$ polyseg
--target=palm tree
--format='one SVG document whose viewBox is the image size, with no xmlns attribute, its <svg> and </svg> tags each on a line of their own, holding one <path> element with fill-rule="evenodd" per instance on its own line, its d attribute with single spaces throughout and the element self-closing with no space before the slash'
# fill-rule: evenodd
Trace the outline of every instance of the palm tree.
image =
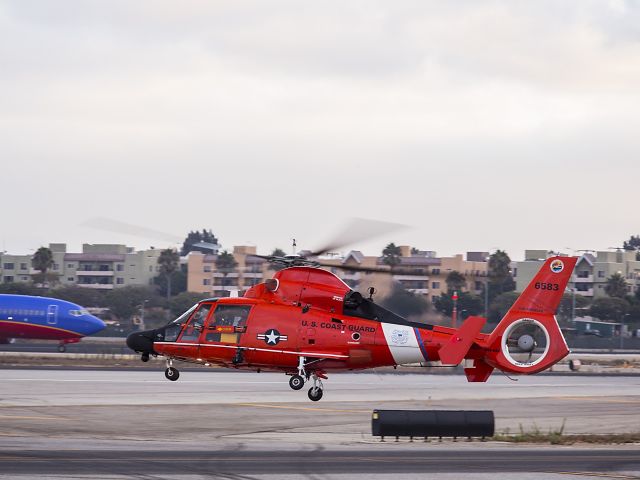
<svg viewBox="0 0 640 480">
<path fill-rule="evenodd" d="M 171 278 L 174 272 L 178 270 L 179 266 L 179 262 L 180 258 L 178 254 L 174 249 L 168 248 L 169 249 L 162 250 L 160 255 L 158 258 L 158 263 L 160 266 L 160 270 L 162 274 L 164 274 L 167 280 L 167 299 L 169 299 L 171 295 Z"/>
<path fill-rule="evenodd" d="M 608 278 L 605 287 L 605 292 L 611 297 L 621 298 L 625 298 L 627 294 L 627 287 L 625 278 L 619 273 L 615 273 Z"/>
<path fill-rule="evenodd" d="M 466 284 L 466 277 L 458 271 L 451 271 L 446 278 L 446 282 L 449 292 L 457 291 L 461 292 Z"/>
<path fill-rule="evenodd" d="M 35 283 L 39 283 L 44 286 L 47 276 L 47 271 L 52 267 L 54 263 L 52 251 L 46 247 L 40 247 L 35 253 L 32 259 L 32 267 L 40 272 L 37 277 L 38 281 Z"/>
<path fill-rule="evenodd" d="M 221 251 L 218 255 L 215 261 L 216 269 L 223 274 L 223 279 L 222 290 L 225 290 L 226 282 L 226 276 L 230 273 L 239 265 L 232 254 L 226 251 Z"/>
<path fill-rule="evenodd" d="M 382 254 L 382 260 L 384 264 L 388 265 L 392 268 L 399 265 L 401 262 L 401 251 L 400 247 L 395 245 L 394 243 L 390 243 L 383 249 Z"/>
</svg>

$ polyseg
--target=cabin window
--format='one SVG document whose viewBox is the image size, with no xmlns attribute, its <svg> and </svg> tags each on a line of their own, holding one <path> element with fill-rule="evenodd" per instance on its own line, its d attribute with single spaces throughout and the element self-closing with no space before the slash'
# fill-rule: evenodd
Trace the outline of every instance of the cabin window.
<svg viewBox="0 0 640 480">
<path fill-rule="evenodd" d="M 246 330 L 246 325 L 251 305 L 221 305 L 217 306 L 213 316 L 210 319 L 207 328 L 206 341 L 211 342 L 237 343 L 241 334 Z"/>
</svg>

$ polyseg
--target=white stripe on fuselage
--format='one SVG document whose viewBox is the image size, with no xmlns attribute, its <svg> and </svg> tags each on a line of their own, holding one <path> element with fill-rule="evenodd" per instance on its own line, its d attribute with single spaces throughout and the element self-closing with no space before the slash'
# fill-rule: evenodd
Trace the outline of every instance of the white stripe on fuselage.
<svg viewBox="0 0 640 480">
<path fill-rule="evenodd" d="M 415 331 L 412 327 L 394 324 L 382 323 L 382 327 L 387 344 L 396 364 L 401 364 L 421 362 L 425 361 L 419 346 Z"/>
</svg>

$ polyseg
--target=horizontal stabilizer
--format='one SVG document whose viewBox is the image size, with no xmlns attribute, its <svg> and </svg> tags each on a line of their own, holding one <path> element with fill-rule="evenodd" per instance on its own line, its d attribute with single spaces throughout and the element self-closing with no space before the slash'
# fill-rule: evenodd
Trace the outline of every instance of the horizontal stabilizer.
<svg viewBox="0 0 640 480">
<path fill-rule="evenodd" d="M 448 342 L 439 349 L 438 354 L 443 364 L 452 365 L 457 365 L 462 361 L 469 350 L 475 339 L 480 332 L 487 320 L 483 317 L 470 316 L 451 337 Z"/>
</svg>

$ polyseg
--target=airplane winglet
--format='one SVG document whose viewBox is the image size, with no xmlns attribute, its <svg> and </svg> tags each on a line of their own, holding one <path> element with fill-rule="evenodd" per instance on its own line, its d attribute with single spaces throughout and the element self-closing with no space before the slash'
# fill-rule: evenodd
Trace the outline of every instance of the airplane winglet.
<svg viewBox="0 0 640 480">
<path fill-rule="evenodd" d="M 487 320 L 483 317 L 470 316 L 452 336 L 449 341 L 438 350 L 438 354 L 442 363 L 449 365 L 457 365 L 462 361 Z"/>
</svg>

